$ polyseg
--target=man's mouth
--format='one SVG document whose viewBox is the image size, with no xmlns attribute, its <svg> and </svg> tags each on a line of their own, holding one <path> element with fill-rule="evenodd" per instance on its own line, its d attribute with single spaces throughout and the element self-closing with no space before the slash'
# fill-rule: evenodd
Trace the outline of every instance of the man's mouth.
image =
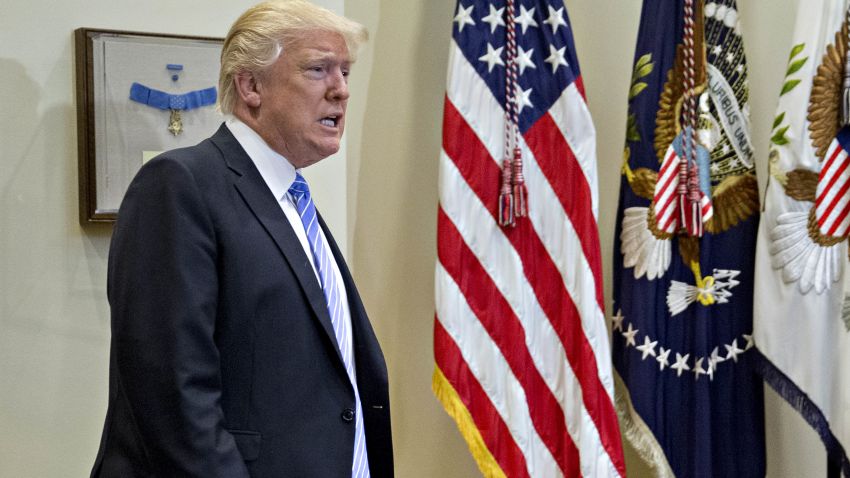
<svg viewBox="0 0 850 478">
<path fill-rule="evenodd" d="M 330 127 L 334 127 L 338 126 L 340 118 L 340 117 L 335 115 L 331 115 L 323 118 L 319 121 L 322 125 Z"/>
</svg>

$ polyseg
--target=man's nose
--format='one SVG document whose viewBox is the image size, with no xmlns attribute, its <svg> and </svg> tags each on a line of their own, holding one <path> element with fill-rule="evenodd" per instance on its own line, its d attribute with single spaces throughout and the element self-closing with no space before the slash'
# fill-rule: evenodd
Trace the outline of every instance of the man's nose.
<svg viewBox="0 0 850 478">
<path fill-rule="evenodd" d="M 349 92 L 347 78 L 342 71 L 338 71 L 331 76 L 331 83 L 328 90 L 328 99 L 338 101 L 347 100 L 349 97 Z"/>
</svg>

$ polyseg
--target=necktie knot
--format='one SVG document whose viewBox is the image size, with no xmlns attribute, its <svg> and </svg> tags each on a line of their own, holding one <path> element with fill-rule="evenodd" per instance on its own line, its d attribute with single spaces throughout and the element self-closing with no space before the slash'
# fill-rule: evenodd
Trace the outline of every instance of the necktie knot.
<svg viewBox="0 0 850 478">
<path fill-rule="evenodd" d="M 296 177 L 294 181 L 288 189 L 289 193 L 293 195 L 297 200 L 304 196 L 309 196 L 309 187 L 306 181 L 300 173 L 296 173 Z"/>
</svg>

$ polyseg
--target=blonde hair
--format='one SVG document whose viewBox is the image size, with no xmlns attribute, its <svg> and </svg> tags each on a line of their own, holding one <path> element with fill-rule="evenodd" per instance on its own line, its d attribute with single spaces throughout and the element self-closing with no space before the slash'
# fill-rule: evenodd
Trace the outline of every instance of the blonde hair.
<svg viewBox="0 0 850 478">
<path fill-rule="evenodd" d="M 260 3 L 245 11 L 234 23 L 227 35 L 222 49 L 217 108 L 223 113 L 228 114 L 232 112 L 237 96 L 234 80 L 235 75 L 244 71 L 259 73 L 273 64 L 290 44 L 308 31 L 325 31 L 339 34 L 344 38 L 353 63 L 360 45 L 368 39 L 368 33 L 363 25 L 338 15 L 331 11 L 302 0 L 279 0 Z"/>
</svg>

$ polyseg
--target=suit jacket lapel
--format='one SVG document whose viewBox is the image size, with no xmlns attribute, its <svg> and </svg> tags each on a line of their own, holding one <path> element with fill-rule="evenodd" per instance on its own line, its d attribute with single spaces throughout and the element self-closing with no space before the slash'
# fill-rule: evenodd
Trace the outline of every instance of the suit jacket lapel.
<svg viewBox="0 0 850 478">
<path fill-rule="evenodd" d="M 223 124 L 211 139 L 219 147 L 229 168 L 236 173 L 233 180 L 234 185 L 249 207 L 266 230 L 271 236 L 293 271 L 322 327 L 332 343 L 341 364 L 342 359 L 336 339 L 323 292 L 307 257 L 287 218 L 250 158 L 229 130 Z"/>
</svg>

